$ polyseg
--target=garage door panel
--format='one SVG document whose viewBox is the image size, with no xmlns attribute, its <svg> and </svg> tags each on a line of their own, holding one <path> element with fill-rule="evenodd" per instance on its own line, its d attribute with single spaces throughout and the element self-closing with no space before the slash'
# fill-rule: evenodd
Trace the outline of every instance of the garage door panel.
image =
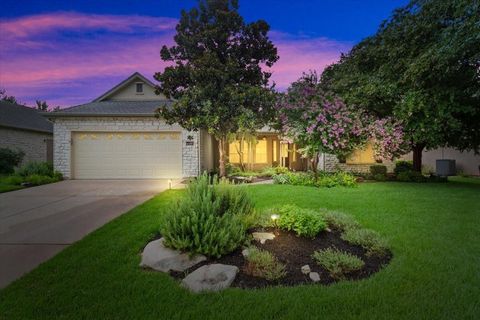
<svg viewBox="0 0 480 320">
<path fill-rule="evenodd" d="M 180 178 L 182 174 L 181 132 L 164 132 L 130 133 L 126 132 L 104 133 L 81 132 L 73 134 L 73 166 L 75 179 L 127 179 Z"/>
</svg>

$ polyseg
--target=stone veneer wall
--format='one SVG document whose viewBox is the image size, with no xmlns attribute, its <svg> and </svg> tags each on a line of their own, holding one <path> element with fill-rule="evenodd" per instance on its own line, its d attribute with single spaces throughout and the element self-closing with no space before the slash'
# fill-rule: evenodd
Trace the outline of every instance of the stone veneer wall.
<svg viewBox="0 0 480 320">
<path fill-rule="evenodd" d="M 94 131 L 109 132 L 121 131 L 126 132 L 147 131 L 151 132 L 162 131 L 182 131 L 182 171 L 184 177 L 190 177 L 197 176 L 199 171 L 199 154 L 198 150 L 199 142 L 199 133 L 185 130 L 178 125 L 168 125 L 163 121 L 150 117 L 70 117 L 68 118 L 56 118 L 54 121 L 54 168 L 59 171 L 67 178 L 71 178 L 71 142 L 72 132 Z M 186 145 L 187 140 L 195 142 L 192 145 Z M 193 141 L 188 139 L 189 136 L 193 137 Z"/>
<path fill-rule="evenodd" d="M 52 134 L 34 131 L 24 130 L 4 127 L 0 127 L 0 148 L 21 149 L 25 154 L 22 164 L 31 161 L 40 161 L 42 162 L 47 161 L 47 145 L 46 140 L 53 138 Z"/>
<path fill-rule="evenodd" d="M 329 172 L 333 172 L 338 170 L 351 172 L 354 173 L 370 173 L 370 166 L 378 164 L 379 165 L 383 165 L 387 167 L 387 172 L 393 172 L 394 166 L 395 168 L 395 163 L 390 161 L 382 163 L 368 164 L 354 164 L 340 163 L 335 155 L 327 154 L 325 156 L 325 171 Z"/>
</svg>

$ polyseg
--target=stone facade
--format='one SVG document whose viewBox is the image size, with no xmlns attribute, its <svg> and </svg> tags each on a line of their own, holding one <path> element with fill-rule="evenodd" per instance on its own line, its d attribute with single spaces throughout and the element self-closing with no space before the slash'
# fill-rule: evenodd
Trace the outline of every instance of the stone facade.
<svg viewBox="0 0 480 320">
<path fill-rule="evenodd" d="M 120 131 L 124 132 L 147 131 L 151 132 L 160 131 L 182 131 L 182 173 L 184 177 L 188 177 L 197 176 L 199 172 L 199 133 L 185 130 L 178 125 L 168 125 L 163 121 L 150 117 L 59 117 L 54 120 L 54 163 L 55 169 L 61 172 L 66 178 L 70 178 L 72 173 L 71 162 L 72 146 L 71 142 L 72 136 L 72 132 L 97 131 L 106 132 L 113 132 Z M 193 144 L 189 143 L 193 140 Z"/>
<path fill-rule="evenodd" d="M 40 161 L 42 162 L 47 161 L 47 146 L 50 144 L 47 142 L 53 138 L 52 134 L 48 133 L 26 130 L 3 127 L 0 127 L 0 147 L 4 147 L 12 149 L 21 149 L 25 154 L 23 161 L 23 163 L 31 161 Z"/>
<path fill-rule="evenodd" d="M 394 162 L 389 161 L 383 163 L 361 164 L 356 164 L 340 163 L 338 159 L 335 155 L 327 154 L 321 155 L 320 164 L 324 163 L 323 164 L 323 170 L 330 172 L 334 172 L 339 170 L 344 171 L 355 173 L 365 174 L 366 173 L 370 173 L 370 166 L 375 165 L 383 165 L 387 167 L 387 172 L 392 172 L 395 166 Z M 319 167 L 322 168 L 322 166 Z"/>
</svg>

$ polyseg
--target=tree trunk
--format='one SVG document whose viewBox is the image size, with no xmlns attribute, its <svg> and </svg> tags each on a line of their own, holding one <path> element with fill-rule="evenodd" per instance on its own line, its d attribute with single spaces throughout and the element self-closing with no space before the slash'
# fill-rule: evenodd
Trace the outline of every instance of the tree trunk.
<svg viewBox="0 0 480 320">
<path fill-rule="evenodd" d="M 318 179 L 318 165 L 319 155 L 320 154 L 316 153 L 311 160 L 312 170 L 314 174 L 314 178 L 316 182 Z"/>
<path fill-rule="evenodd" d="M 418 144 L 413 146 L 413 169 L 418 172 L 421 172 L 422 166 L 422 154 L 424 147 L 424 145 L 422 144 Z"/>
<path fill-rule="evenodd" d="M 221 177 L 225 177 L 226 175 L 225 165 L 226 145 L 226 139 L 227 138 L 223 137 L 218 140 L 219 153 L 219 176 Z"/>
</svg>

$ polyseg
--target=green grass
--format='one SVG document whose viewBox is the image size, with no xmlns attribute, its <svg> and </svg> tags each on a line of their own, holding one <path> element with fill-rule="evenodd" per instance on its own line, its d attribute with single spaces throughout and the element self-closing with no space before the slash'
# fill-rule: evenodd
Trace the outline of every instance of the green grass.
<svg viewBox="0 0 480 320">
<path fill-rule="evenodd" d="M 475 319 L 480 313 L 480 208 L 479 202 L 480 180 L 457 178 L 448 183 L 365 183 L 356 188 L 339 188 L 329 189 L 276 185 L 247 186 L 259 209 L 291 203 L 306 208 L 326 208 L 350 213 L 365 227 L 375 230 L 388 240 L 394 256 L 390 264 L 374 276 L 360 281 L 342 282 L 329 286 L 313 285 L 294 287 L 278 287 L 250 291 L 232 288 L 218 294 L 193 295 L 181 288 L 176 281 L 161 273 L 141 270 L 139 266 L 141 249 L 158 229 L 160 209 L 181 195 L 183 191 L 168 191 L 134 209 L 96 231 L 0 292 L 0 319 L 284 319 Z"/>
<path fill-rule="evenodd" d="M 0 193 L 2 193 L 16 190 L 25 188 L 19 185 L 10 184 L 7 180 L 6 182 L 8 176 L 6 175 L 0 175 Z"/>
</svg>

